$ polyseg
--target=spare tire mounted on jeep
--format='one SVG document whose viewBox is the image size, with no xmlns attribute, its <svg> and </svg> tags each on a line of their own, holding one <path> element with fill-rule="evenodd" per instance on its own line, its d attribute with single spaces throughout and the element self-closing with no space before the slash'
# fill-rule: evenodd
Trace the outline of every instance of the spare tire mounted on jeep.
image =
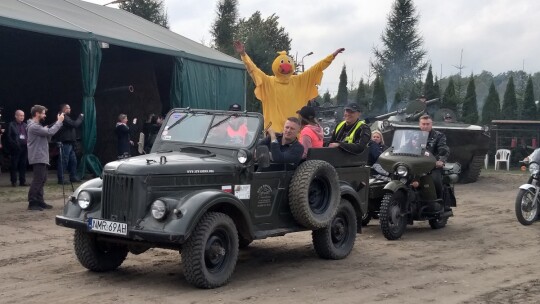
<svg viewBox="0 0 540 304">
<path fill-rule="evenodd" d="M 335 215 L 340 201 L 340 192 L 338 175 L 334 167 L 325 161 L 319 160 L 309 160 L 302 163 L 296 170 L 292 178 L 289 190 L 289 201 L 291 212 L 296 220 L 302 225 L 309 229 L 319 229 L 328 226 Z"/>
</svg>

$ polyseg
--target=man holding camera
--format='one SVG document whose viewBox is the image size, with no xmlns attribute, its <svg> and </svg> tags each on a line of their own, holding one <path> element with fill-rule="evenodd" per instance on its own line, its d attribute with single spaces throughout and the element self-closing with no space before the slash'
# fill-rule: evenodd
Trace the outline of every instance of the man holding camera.
<svg viewBox="0 0 540 304">
<path fill-rule="evenodd" d="M 59 157 L 57 167 L 58 184 L 68 183 L 64 178 L 64 171 L 67 170 L 69 174 L 70 182 L 81 182 L 76 173 L 77 165 L 77 160 L 75 151 L 76 137 L 76 129 L 83 123 L 83 116 L 82 112 L 76 120 L 70 119 L 71 107 L 67 104 L 62 104 L 60 107 L 60 113 L 64 114 L 64 118 L 63 125 L 55 136 L 55 141 L 58 143 L 62 158 Z"/>
<path fill-rule="evenodd" d="M 49 139 L 62 127 L 64 119 L 64 113 L 57 114 L 57 121 L 50 127 L 40 125 L 45 120 L 47 108 L 40 105 L 34 105 L 31 109 L 31 114 L 32 118 L 28 121 L 27 131 L 28 137 L 27 145 L 28 149 L 28 159 L 29 163 L 33 168 L 33 179 L 28 194 L 28 202 L 29 200 L 28 210 L 42 211 L 44 209 L 52 209 L 52 206 L 44 202 L 44 188 L 47 178 L 47 166 L 49 166 Z"/>
</svg>

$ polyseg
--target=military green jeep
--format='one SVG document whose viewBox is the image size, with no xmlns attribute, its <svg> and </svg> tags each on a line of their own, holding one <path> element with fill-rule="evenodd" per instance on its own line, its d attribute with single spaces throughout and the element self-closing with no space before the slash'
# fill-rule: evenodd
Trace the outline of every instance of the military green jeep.
<svg viewBox="0 0 540 304">
<path fill-rule="evenodd" d="M 122 264 L 128 253 L 140 254 L 152 247 L 180 250 L 185 277 L 189 283 L 202 288 L 214 288 L 225 284 L 234 272 L 240 248 L 246 247 L 254 240 L 283 235 L 288 233 L 311 230 L 315 250 L 320 257 L 327 259 L 343 259 L 350 253 L 354 245 L 356 234 L 361 232 L 360 220 L 367 209 L 369 169 L 366 165 L 367 155 L 351 155 L 339 149 L 329 148 L 311 149 L 306 160 L 298 165 L 272 163 L 268 148 L 257 144 L 264 136 L 262 116 L 257 113 L 195 110 L 189 109 L 173 109 L 167 116 L 150 154 L 108 163 L 104 168 L 103 175 L 82 184 L 70 197 L 63 210 L 63 215 L 56 216 L 56 224 L 74 229 L 74 249 L 79 262 L 89 270 L 101 272 L 114 270 Z"/>
</svg>

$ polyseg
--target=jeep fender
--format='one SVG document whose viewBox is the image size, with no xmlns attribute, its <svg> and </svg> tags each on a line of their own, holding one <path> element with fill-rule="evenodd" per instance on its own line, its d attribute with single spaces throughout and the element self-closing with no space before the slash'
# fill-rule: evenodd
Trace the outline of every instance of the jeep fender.
<svg viewBox="0 0 540 304">
<path fill-rule="evenodd" d="M 231 217 L 237 226 L 238 231 L 246 238 L 253 239 L 254 233 L 252 229 L 251 219 L 246 206 L 243 202 L 233 195 L 219 190 L 209 189 L 208 190 L 192 191 L 181 197 L 164 197 L 160 199 L 166 202 L 170 208 L 172 219 L 164 223 L 163 230 L 173 233 L 184 235 L 184 240 L 188 239 L 197 224 L 201 218 L 206 212 L 211 211 L 221 212 L 226 214 Z M 177 214 L 172 214 L 173 209 L 177 209 Z M 149 214 L 144 220 L 151 218 Z"/>
<path fill-rule="evenodd" d="M 397 180 L 392 180 L 385 185 L 384 190 L 390 192 L 394 193 L 400 190 L 407 192 L 407 188 L 406 185 L 401 182 Z"/>
<path fill-rule="evenodd" d="M 368 202 L 362 199 L 358 193 L 352 186 L 344 182 L 340 182 L 340 190 L 341 198 L 348 200 L 352 205 L 355 210 L 357 217 L 358 224 L 357 227 L 357 232 L 360 233 L 361 231 L 361 222 L 362 216 L 368 209 Z"/>
<path fill-rule="evenodd" d="M 67 198 L 68 202 L 64 206 L 63 215 L 69 218 L 74 218 L 83 221 L 86 219 L 83 215 L 83 211 L 75 201 L 81 191 L 86 190 L 91 194 L 94 201 L 93 204 L 95 204 L 101 200 L 102 184 L 103 182 L 101 178 L 95 178 L 81 184 L 73 193 L 70 197 L 73 198 L 73 203 L 69 203 L 70 198 Z M 99 217 L 101 214 L 101 208 L 97 211 L 93 211 L 87 212 L 87 217 Z"/>
</svg>

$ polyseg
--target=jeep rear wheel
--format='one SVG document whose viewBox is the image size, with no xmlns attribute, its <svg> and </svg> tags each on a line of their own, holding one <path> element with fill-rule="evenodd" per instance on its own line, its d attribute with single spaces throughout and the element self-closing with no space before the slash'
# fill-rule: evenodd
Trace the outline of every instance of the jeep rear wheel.
<svg viewBox="0 0 540 304">
<path fill-rule="evenodd" d="M 400 191 L 393 193 L 388 193 L 384 194 L 381 204 L 379 217 L 380 225 L 382 231 L 384 236 L 389 240 L 395 240 L 400 238 L 404 232 L 406 228 L 406 221 L 403 215 L 404 210 L 401 208 L 403 200 L 407 199 L 406 198 L 405 194 Z"/>
<path fill-rule="evenodd" d="M 297 169 L 291 181 L 289 192 L 289 201 L 291 212 L 296 220 L 302 225 L 309 229 L 316 229 L 323 228 L 329 225 L 336 213 L 340 198 L 339 180 L 335 168 L 327 162 L 318 160 L 309 160 L 301 164 Z"/>
<path fill-rule="evenodd" d="M 117 269 L 123 262 L 128 254 L 128 250 L 126 246 L 117 245 L 110 243 L 96 241 L 96 235 L 76 228 L 74 235 L 74 247 L 77 258 L 84 267 L 92 271 L 101 272 L 111 271 Z"/>
<path fill-rule="evenodd" d="M 239 247 L 238 233 L 235 225 L 231 218 L 225 214 L 217 212 L 207 212 L 200 220 L 184 246 L 182 252 L 182 262 L 186 279 L 190 283 L 200 288 L 215 288 L 226 284 L 234 271 L 238 257 Z"/>
<path fill-rule="evenodd" d="M 357 226 L 356 214 L 354 209 L 349 201 L 342 199 L 335 216 L 329 226 L 312 232 L 312 238 L 315 250 L 320 257 L 326 259 L 342 259 L 348 256 L 354 246 L 356 236 Z"/>
</svg>

